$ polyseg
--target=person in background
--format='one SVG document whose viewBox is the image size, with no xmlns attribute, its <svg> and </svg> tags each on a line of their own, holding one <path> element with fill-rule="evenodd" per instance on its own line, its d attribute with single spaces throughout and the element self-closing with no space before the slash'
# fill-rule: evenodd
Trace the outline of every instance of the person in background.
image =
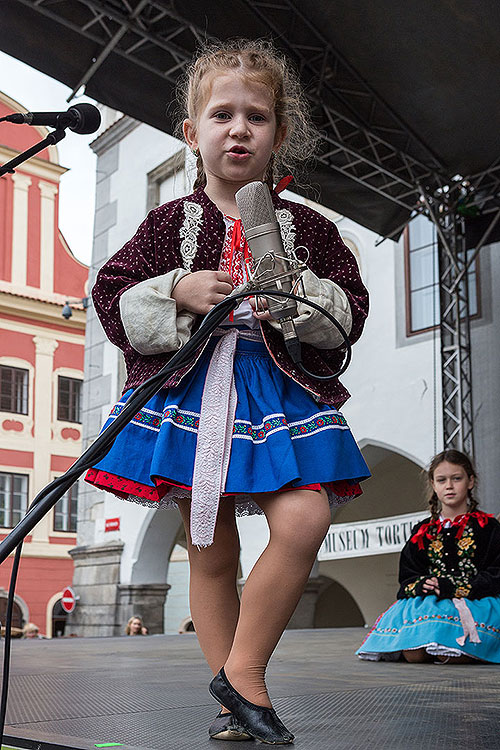
<svg viewBox="0 0 500 750">
<path fill-rule="evenodd" d="M 125 629 L 125 633 L 127 636 L 146 635 L 148 634 L 148 629 L 144 624 L 142 618 L 134 614 L 128 621 Z"/>
<path fill-rule="evenodd" d="M 397 660 L 402 658 L 411 663 L 433 662 L 470 663 L 479 661 L 500 663 L 500 524 L 496 518 L 479 510 L 474 494 L 478 476 L 469 457 L 457 450 L 447 450 L 435 456 L 430 464 L 428 475 L 432 493 L 429 501 L 431 516 L 416 525 L 401 554 L 399 578 L 400 586 L 396 602 L 378 618 L 357 652 L 360 658 L 368 660 Z"/>
<path fill-rule="evenodd" d="M 29 622 L 24 626 L 23 631 L 23 636 L 22 634 L 23 639 L 41 639 L 44 637 L 40 635 L 39 629 L 37 625 L 31 622 Z"/>
</svg>

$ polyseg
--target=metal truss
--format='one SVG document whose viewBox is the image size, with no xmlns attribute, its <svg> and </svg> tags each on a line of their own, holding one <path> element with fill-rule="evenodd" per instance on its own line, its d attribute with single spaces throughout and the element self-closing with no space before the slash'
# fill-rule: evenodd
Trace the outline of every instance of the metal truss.
<svg viewBox="0 0 500 750">
<path fill-rule="evenodd" d="M 468 273 L 494 227 L 500 220 L 500 210 L 497 205 L 496 213 L 492 214 L 489 224 L 473 250 L 467 248 L 464 218 L 457 213 L 458 195 L 463 198 L 464 186 L 456 186 L 451 190 L 441 190 L 433 197 L 422 195 L 427 216 L 432 220 L 437 230 L 438 238 L 441 362 L 443 434 L 443 445 L 444 449 L 455 448 L 474 456 L 474 423 L 469 292 Z"/>
<path fill-rule="evenodd" d="M 205 32 L 177 14 L 170 3 L 166 4 L 159 0 L 16 0 L 21 4 L 29 7 L 44 16 L 68 28 L 95 43 L 98 53 L 89 63 L 89 68 L 75 87 L 68 100 L 72 98 L 78 89 L 89 81 L 109 55 L 113 53 L 129 60 L 139 67 L 175 84 L 179 75 L 191 57 L 196 45 L 207 38 Z"/>
<path fill-rule="evenodd" d="M 438 247 L 440 286 L 440 309 L 442 388 L 442 407 L 444 448 L 455 448 L 474 456 L 473 421 L 472 374 L 470 328 L 470 315 L 467 273 L 465 271 L 467 264 L 467 254 L 462 220 L 458 221 L 451 213 L 441 226 L 444 239 L 439 238 Z"/>
<path fill-rule="evenodd" d="M 476 175 L 451 175 L 436 155 L 381 98 L 311 22 L 296 0 L 243 0 L 250 11 L 269 29 L 276 41 L 296 63 L 323 137 L 319 162 L 412 213 L 424 213 L 435 223 L 439 237 L 441 361 L 442 368 L 444 445 L 473 452 L 473 423 L 469 308 L 467 282 L 467 271 L 494 226 L 500 219 L 500 160 Z M 174 84 L 199 43 L 210 38 L 205 30 L 183 17 L 169 0 L 17 0 L 23 4 L 93 41 L 97 51 L 71 95 L 89 81 L 109 54 L 116 54 Z M 465 197 L 484 215 L 491 215 L 491 222 L 472 257 L 466 257 L 464 222 L 459 208 Z M 399 234 L 403 226 L 393 232 Z"/>
<path fill-rule="evenodd" d="M 278 42 L 296 63 L 323 137 L 324 146 L 319 158 L 322 163 L 410 211 L 418 204 L 417 182 L 423 183 L 428 189 L 437 188 L 445 177 L 443 166 L 437 157 L 376 93 L 310 21 L 307 15 L 292 0 L 244 0 L 246 4 L 269 28 Z"/>
<path fill-rule="evenodd" d="M 277 42 L 296 63 L 323 137 L 320 162 L 409 211 L 422 211 L 421 190 L 431 195 L 453 180 L 437 156 L 362 78 L 311 22 L 294 0 L 243 0 L 250 10 L 273 34 Z M 210 38 L 205 30 L 180 14 L 169 0 L 16 0 L 22 4 L 76 32 L 95 43 L 96 53 L 70 96 L 88 82 L 111 52 L 174 84 L 199 43 Z M 481 173 L 468 177 L 482 203 L 482 213 L 495 210 L 496 204 L 490 205 L 500 186 L 500 164 L 495 164 Z"/>
<path fill-rule="evenodd" d="M 472 378 L 469 291 L 467 270 L 470 266 L 466 246 L 464 220 L 457 217 L 450 195 L 445 193 L 436 213 L 431 206 L 427 204 L 429 215 L 433 220 L 438 232 L 438 243 L 440 318 L 443 438 L 444 448 L 455 448 L 473 456 L 474 452 Z"/>
</svg>

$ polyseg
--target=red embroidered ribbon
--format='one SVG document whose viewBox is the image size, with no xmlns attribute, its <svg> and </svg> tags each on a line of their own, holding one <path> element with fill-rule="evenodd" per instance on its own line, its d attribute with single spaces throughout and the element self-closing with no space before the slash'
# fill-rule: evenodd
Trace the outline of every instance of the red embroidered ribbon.
<svg viewBox="0 0 500 750">
<path fill-rule="evenodd" d="M 488 514 L 481 511 L 474 511 L 459 516 L 453 520 L 449 519 L 436 519 L 422 525 L 412 537 L 411 542 L 417 544 L 421 551 L 424 547 L 424 538 L 431 539 L 441 532 L 444 527 L 448 523 L 457 528 L 456 538 L 460 539 L 470 518 L 476 518 L 481 528 L 486 526 L 490 518 L 493 518 L 493 514 Z"/>
<path fill-rule="evenodd" d="M 280 180 L 274 189 L 274 193 L 278 194 L 285 190 L 292 181 L 293 180 L 293 176 L 291 175 L 287 175 Z"/>
<path fill-rule="evenodd" d="M 249 277 L 247 266 L 251 261 L 251 256 L 249 247 L 243 232 L 241 219 L 235 219 L 231 233 L 231 241 L 229 250 L 228 267 L 228 272 L 236 286 L 241 284 Z M 235 257 L 239 254 L 242 254 L 239 264 L 235 263 Z M 234 315 L 232 311 L 229 316 L 229 321 L 234 323 Z"/>
</svg>

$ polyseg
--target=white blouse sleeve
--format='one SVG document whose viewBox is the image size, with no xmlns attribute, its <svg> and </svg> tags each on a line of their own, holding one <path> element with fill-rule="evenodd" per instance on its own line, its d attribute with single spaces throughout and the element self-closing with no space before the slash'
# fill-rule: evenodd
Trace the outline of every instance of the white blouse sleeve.
<svg viewBox="0 0 500 750">
<path fill-rule="evenodd" d="M 189 271 L 178 268 L 163 275 L 142 281 L 125 291 L 120 298 L 120 314 L 127 338 L 134 349 L 144 356 L 179 350 L 189 339 L 196 314 L 186 310 L 177 311 L 176 302 L 171 296 L 174 287 Z"/>
</svg>

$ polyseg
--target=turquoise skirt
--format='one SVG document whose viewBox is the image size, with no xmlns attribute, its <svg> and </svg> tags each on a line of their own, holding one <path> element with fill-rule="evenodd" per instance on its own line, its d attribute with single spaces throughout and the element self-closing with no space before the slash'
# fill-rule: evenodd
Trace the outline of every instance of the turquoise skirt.
<svg viewBox="0 0 500 750">
<path fill-rule="evenodd" d="M 362 659 L 391 661 L 399 659 L 403 650 L 412 650 L 425 648 L 429 654 L 437 656 L 454 656 L 465 655 L 491 663 L 500 663 L 500 597 L 486 597 L 475 600 L 465 599 L 473 617 L 480 642 L 475 644 L 467 638 L 462 646 L 456 641 L 464 635 L 459 614 L 451 599 L 438 600 L 433 594 L 428 596 L 397 600 L 390 608 L 379 617 L 356 653 Z"/>
</svg>

